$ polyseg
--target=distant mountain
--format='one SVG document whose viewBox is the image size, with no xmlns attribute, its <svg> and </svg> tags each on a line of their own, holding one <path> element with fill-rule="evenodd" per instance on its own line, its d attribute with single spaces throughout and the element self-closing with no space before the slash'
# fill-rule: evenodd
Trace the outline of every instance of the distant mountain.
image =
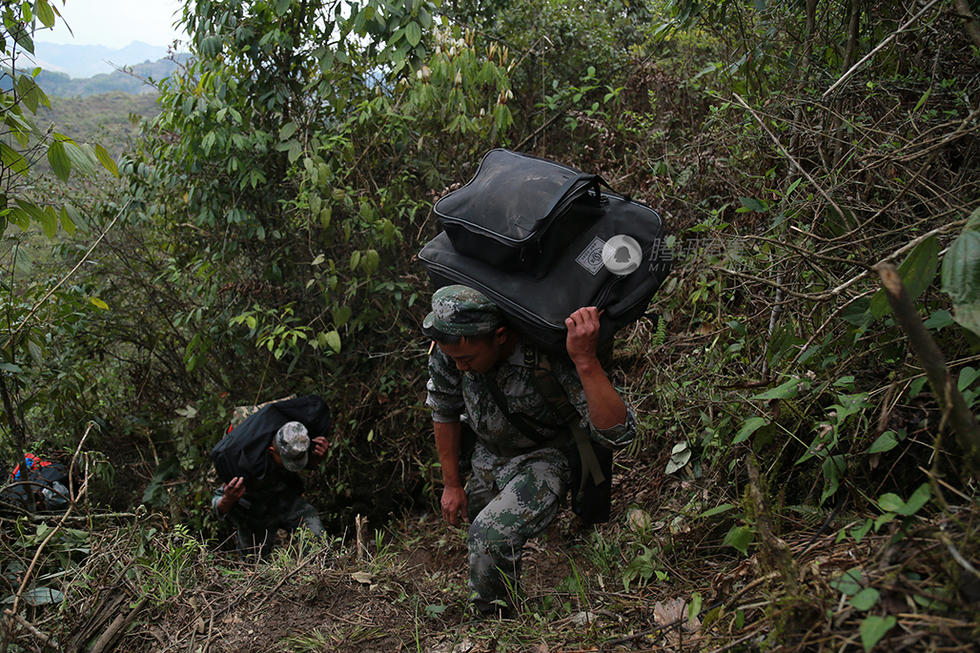
<svg viewBox="0 0 980 653">
<path fill-rule="evenodd" d="M 118 91 L 131 94 L 157 93 L 156 89 L 141 80 L 151 79 L 157 82 L 169 76 L 176 68 L 178 63 L 183 64 L 190 58 L 190 54 L 179 54 L 174 56 L 175 61 L 170 59 L 162 59 L 135 64 L 126 67 L 130 72 L 115 71 L 109 74 L 100 74 L 84 79 L 74 79 L 63 73 L 44 70 L 37 76 L 36 81 L 46 94 L 55 97 L 82 97 Z"/>
<path fill-rule="evenodd" d="M 114 158 L 118 158 L 123 152 L 132 151 L 139 135 L 138 121 L 144 118 L 151 119 L 159 113 L 160 109 L 155 95 L 143 94 L 136 95 L 116 92 L 86 97 L 62 98 L 51 97 L 51 109 L 40 108 L 37 117 L 38 127 L 45 128 L 49 124 L 57 131 L 68 135 L 80 142 L 98 143 L 104 146 Z"/>
<path fill-rule="evenodd" d="M 154 46 L 136 41 L 123 48 L 117 49 L 96 45 L 64 45 L 36 41 L 35 47 L 34 63 L 46 70 L 64 73 L 73 78 L 86 78 L 101 74 L 110 74 L 118 67 L 134 64 L 145 61 L 155 61 L 167 56 L 169 50 L 164 46 Z"/>
</svg>

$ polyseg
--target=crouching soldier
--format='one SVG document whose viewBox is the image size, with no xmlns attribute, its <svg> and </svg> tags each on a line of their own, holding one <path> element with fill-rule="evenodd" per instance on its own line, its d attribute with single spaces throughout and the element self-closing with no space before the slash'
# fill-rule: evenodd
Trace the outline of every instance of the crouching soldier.
<svg viewBox="0 0 980 653">
<path fill-rule="evenodd" d="M 481 292 L 455 284 L 434 292 L 431 311 L 423 323 L 423 333 L 437 344 L 430 357 L 427 405 L 431 408 L 436 443 L 444 484 L 441 505 L 444 518 L 452 524 L 468 518 L 469 579 L 473 605 L 481 615 L 506 614 L 514 608 L 510 592 L 518 586 L 522 549 L 527 540 L 543 532 L 557 514 L 569 487 L 572 471 L 566 451 L 575 446 L 573 428 L 587 439 L 611 448 L 623 447 L 635 438 L 635 418 L 610 382 L 597 357 L 599 311 L 594 307 L 581 308 L 566 319 L 568 361 L 555 360 L 548 364 L 576 416 L 565 422 L 535 379 L 545 357 L 505 324 L 502 311 Z M 475 434 L 475 445 L 468 462 L 472 473 L 464 489 L 460 463 L 464 428 Z"/>
<path fill-rule="evenodd" d="M 327 453 L 331 419 L 327 405 L 317 396 L 307 396 L 269 404 L 232 429 L 212 450 L 212 459 L 219 478 L 224 482 L 212 499 L 212 510 L 218 518 L 229 521 L 237 530 L 237 546 L 240 551 L 267 556 L 273 547 L 278 529 L 292 530 L 305 526 L 316 537 L 323 533 L 322 522 L 315 508 L 303 498 L 304 486 L 298 472 L 314 468 L 321 463 Z"/>
</svg>

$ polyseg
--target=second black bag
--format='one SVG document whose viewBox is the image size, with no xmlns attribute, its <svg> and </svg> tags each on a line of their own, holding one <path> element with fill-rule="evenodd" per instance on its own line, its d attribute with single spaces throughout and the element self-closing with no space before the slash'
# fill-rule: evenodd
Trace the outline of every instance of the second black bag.
<svg viewBox="0 0 980 653">
<path fill-rule="evenodd" d="M 305 425 L 311 438 L 329 435 L 332 424 L 329 408 L 319 396 L 310 395 L 282 401 L 267 405 L 234 428 L 213 447 L 211 455 L 216 472 L 221 481 L 226 483 L 236 477 L 260 478 L 265 475 L 270 458 L 266 453 L 276 431 L 286 422 L 299 421 Z"/>
</svg>

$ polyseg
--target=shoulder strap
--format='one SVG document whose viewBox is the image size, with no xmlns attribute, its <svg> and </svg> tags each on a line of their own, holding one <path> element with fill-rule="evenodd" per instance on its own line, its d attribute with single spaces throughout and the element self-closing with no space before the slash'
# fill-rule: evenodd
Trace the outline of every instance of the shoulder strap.
<svg viewBox="0 0 980 653">
<path fill-rule="evenodd" d="M 493 373 L 484 375 L 487 387 L 495 403 L 510 423 L 529 439 L 536 443 L 542 443 L 547 441 L 551 438 L 542 437 L 541 433 L 529 424 L 527 418 L 523 415 L 510 412 L 507 407 L 506 399 L 496 382 Z"/>
<path fill-rule="evenodd" d="M 581 423 L 581 417 L 572 405 L 565 391 L 553 370 L 550 362 L 546 356 L 539 354 L 535 371 L 534 380 L 537 390 L 554 409 L 558 412 L 561 419 L 570 430 L 574 438 L 583 466 L 582 485 L 590 474 L 596 486 L 602 484 L 606 479 L 594 450 L 588 433 Z"/>
</svg>

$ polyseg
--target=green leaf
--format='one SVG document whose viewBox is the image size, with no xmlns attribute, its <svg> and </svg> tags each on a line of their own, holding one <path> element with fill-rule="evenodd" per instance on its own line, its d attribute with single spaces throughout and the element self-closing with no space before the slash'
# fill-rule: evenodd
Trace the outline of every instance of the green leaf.
<svg viewBox="0 0 980 653">
<path fill-rule="evenodd" d="M 910 299 L 914 300 L 925 291 L 934 278 L 938 270 L 939 260 L 939 243 L 935 237 L 929 237 L 918 244 L 898 268 L 898 273 Z M 873 296 L 870 303 L 870 309 L 875 318 L 880 318 L 891 310 L 884 289 L 880 289 Z"/>
<path fill-rule="evenodd" d="M 879 593 L 876 589 L 868 587 L 863 589 L 850 598 L 851 605 L 858 610 L 865 611 L 870 609 L 876 605 L 879 599 Z"/>
<path fill-rule="evenodd" d="M 896 511 L 905 516 L 910 516 L 914 514 L 931 500 L 931 486 L 927 483 L 922 483 L 915 491 L 905 504 L 902 510 Z"/>
<path fill-rule="evenodd" d="M 873 525 L 873 520 L 867 518 L 863 525 L 851 529 L 850 534 L 855 541 L 855 542 L 860 543 L 863 538 L 871 528 Z"/>
<path fill-rule="evenodd" d="M 923 373 L 923 375 L 913 380 L 909 385 L 908 398 L 913 399 L 920 394 L 921 391 L 927 380 L 927 378 Z"/>
<path fill-rule="evenodd" d="M 894 431 L 889 430 L 882 433 L 868 449 L 866 453 L 871 454 L 887 452 L 899 444 Z"/>
<path fill-rule="evenodd" d="M 298 129 L 298 125 L 294 122 L 290 121 L 285 124 L 280 128 L 279 133 L 279 139 L 282 141 L 287 141 L 295 134 Z"/>
<path fill-rule="evenodd" d="M 57 211 L 52 206 L 46 206 L 41 212 L 41 218 L 40 223 L 45 234 L 49 239 L 53 239 L 56 235 L 59 222 Z"/>
<path fill-rule="evenodd" d="M 878 498 L 878 504 L 879 508 L 886 512 L 898 512 L 905 507 L 905 502 L 897 494 L 891 493 L 885 493 Z"/>
<path fill-rule="evenodd" d="M 425 615 L 431 617 L 435 617 L 443 613 L 447 608 L 447 606 L 442 604 L 430 604 L 425 606 Z"/>
<path fill-rule="evenodd" d="M 46 218 L 42 208 L 28 201 L 17 198 L 16 202 L 18 207 L 28 214 L 31 220 L 38 223 L 43 223 Z"/>
<path fill-rule="evenodd" d="M 37 587 L 25 591 L 22 596 L 23 601 L 30 605 L 35 607 L 50 604 L 63 602 L 66 596 L 58 590 L 46 587 Z M 4 604 L 12 603 L 15 597 L 11 596 L 3 600 Z"/>
<path fill-rule="evenodd" d="M 94 296 L 89 298 L 89 300 L 93 305 L 102 310 L 109 310 L 109 306 L 106 302 L 99 298 Z"/>
<path fill-rule="evenodd" d="M 339 327 L 345 325 L 352 315 L 352 309 L 348 306 L 342 306 L 332 310 L 332 315 L 334 326 Z"/>
<path fill-rule="evenodd" d="M 105 169 L 118 178 L 119 176 L 119 172 L 116 164 L 108 152 L 103 146 L 96 144 L 95 149 L 96 157 Z"/>
<path fill-rule="evenodd" d="M 928 329 L 932 331 L 940 331 L 944 328 L 954 323 L 954 320 L 951 313 L 948 310 L 943 309 L 933 312 L 927 319 L 923 321 L 923 325 Z"/>
<path fill-rule="evenodd" d="M 942 272 L 942 290 L 950 296 L 955 304 L 960 304 L 974 302 L 980 300 L 980 232 L 974 231 L 965 231 L 953 241 L 948 250 L 943 261 Z"/>
<path fill-rule="evenodd" d="M 721 514 L 735 508 L 734 504 L 726 503 L 712 508 L 700 514 L 697 518 L 706 518 Z"/>
<path fill-rule="evenodd" d="M 15 207 L 8 209 L 7 218 L 9 222 L 14 224 L 21 228 L 21 230 L 26 232 L 30 225 L 30 216 L 27 211 L 20 207 Z"/>
<path fill-rule="evenodd" d="M 968 366 L 961 369 L 957 383 L 957 389 L 962 392 L 968 388 L 980 375 L 980 371 L 974 368 Z"/>
<path fill-rule="evenodd" d="M 760 417 L 753 417 L 746 420 L 742 425 L 732 442 L 732 444 L 738 444 L 746 440 L 757 430 L 768 423 L 767 419 Z"/>
<path fill-rule="evenodd" d="M 798 394 L 800 389 L 808 389 L 809 385 L 806 381 L 802 381 L 798 378 L 793 378 L 780 385 L 767 391 L 752 396 L 750 399 L 766 400 L 795 398 Z"/>
<path fill-rule="evenodd" d="M 846 571 L 838 578 L 830 582 L 830 587 L 849 597 L 855 595 L 860 591 L 863 578 L 863 573 L 859 567 L 855 567 Z"/>
<path fill-rule="evenodd" d="M 931 486 L 927 483 L 922 483 L 913 493 L 907 502 L 897 495 L 893 493 L 887 493 L 878 498 L 878 505 L 883 511 L 895 513 L 904 516 L 912 516 L 928 502 L 931 498 Z"/>
<path fill-rule="evenodd" d="M 876 615 L 872 615 L 865 618 L 859 628 L 862 644 L 866 652 L 870 651 L 896 623 L 896 618 L 890 615 L 884 618 Z"/>
<path fill-rule="evenodd" d="M 879 532 L 880 528 L 884 525 L 889 523 L 895 519 L 895 513 L 891 512 L 886 512 L 877 518 L 874 523 L 874 528 L 875 532 Z"/>
<path fill-rule="evenodd" d="M 88 174 L 94 172 L 97 160 L 92 147 L 87 145 L 81 146 L 73 141 L 63 141 L 65 152 L 70 160 L 72 168 L 81 173 Z"/>
<path fill-rule="evenodd" d="M 688 620 L 692 622 L 697 618 L 700 613 L 702 604 L 702 597 L 700 593 L 696 591 L 692 593 L 691 600 L 688 610 Z"/>
<path fill-rule="evenodd" d="M 336 330 L 332 330 L 326 334 L 326 340 L 328 345 L 334 352 L 339 353 L 341 352 L 341 339 L 339 334 Z"/>
<path fill-rule="evenodd" d="M 71 218 L 69 213 L 64 206 L 60 208 L 59 217 L 62 228 L 70 235 L 74 235 L 76 224 Z"/>
<path fill-rule="evenodd" d="M 824 461 L 822 467 L 822 471 L 824 479 L 824 487 L 821 495 L 820 502 L 821 503 L 834 494 L 839 487 L 841 477 L 846 471 L 847 466 L 846 461 L 846 456 L 842 455 L 828 456 Z"/>
<path fill-rule="evenodd" d="M 755 212 L 764 212 L 768 210 L 768 205 L 764 202 L 757 199 L 746 197 L 740 197 L 739 200 L 745 210 L 739 212 L 744 212 L 748 211 Z"/>
<path fill-rule="evenodd" d="M 734 526 L 727 533 L 723 541 L 723 546 L 731 546 L 746 556 L 749 544 L 750 545 L 754 537 L 753 531 L 748 526 Z"/>
<path fill-rule="evenodd" d="M 409 44 L 413 47 L 417 46 L 421 40 L 422 32 L 420 26 L 414 20 L 406 25 L 404 34 Z"/>
<path fill-rule="evenodd" d="M 60 141 L 55 141 L 48 147 L 47 154 L 47 158 L 55 174 L 63 181 L 67 181 L 70 175 L 71 163 L 65 150 L 65 145 Z"/>
<path fill-rule="evenodd" d="M 11 147 L 4 141 L 0 140 L 0 162 L 2 162 L 3 166 L 10 169 L 17 174 L 26 174 L 30 168 L 30 164 L 24 156 Z"/>
<path fill-rule="evenodd" d="M 48 28 L 53 28 L 55 23 L 55 13 L 49 4 L 48 0 L 37 0 L 35 6 L 35 10 L 39 19 L 44 26 Z"/>
<path fill-rule="evenodd" d="M 17 374 L 23 373 L 23 370 L 18 365 L 11 363 L 4 362 L 0 362 L 0 370 L 12 373 Z"/>
<path fill-rule="evenodd" d="M 958 304 L 954 306 L 954 318 L 958 324 L 967 329 L 980 337 L 980 302 L 973 302 L 964 304 Z"/>
<path fill-rule="evenodd" d="M 84 217 L 75 206 L 70 203 L 66 203 L 62 207 L 67 214 L 70 219 L 74 224 L 78 224 L 84 221 Z"/>
</svg>

